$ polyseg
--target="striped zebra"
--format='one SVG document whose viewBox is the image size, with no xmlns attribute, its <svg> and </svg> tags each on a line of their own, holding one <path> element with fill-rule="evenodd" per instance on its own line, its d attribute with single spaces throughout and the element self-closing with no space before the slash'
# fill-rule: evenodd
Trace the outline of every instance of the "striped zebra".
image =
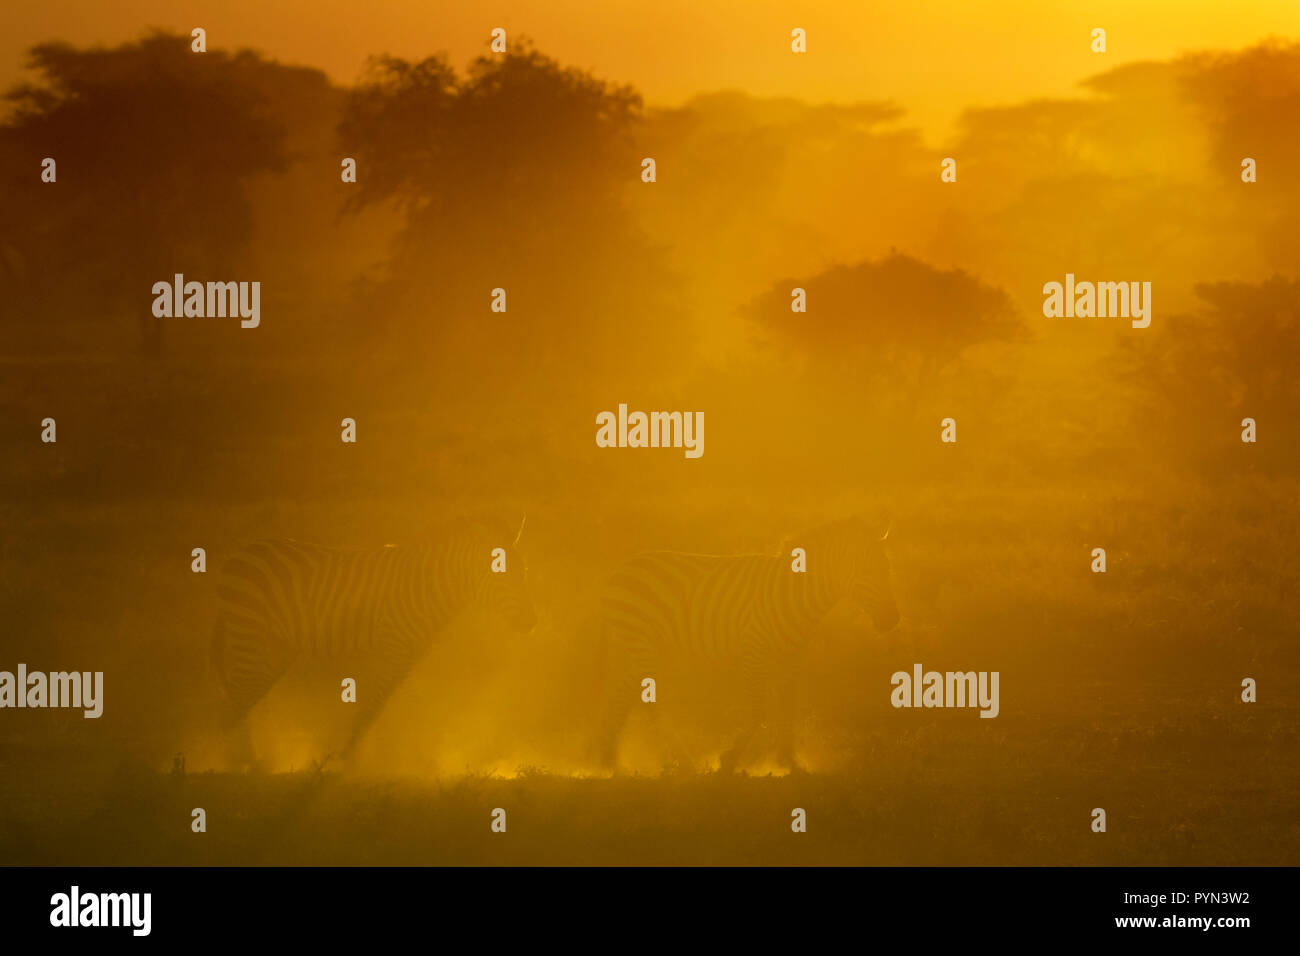
<svg viewBox="0 0 1300 956">
<path fill-rule="evenodd" d="M 598 757 L 607 768 L 616 765 L 619 740 L 630 709 L 641 700 L 642 682 L 670 664 L 689 673 L 708 667 L 732 670 L 740 680 L 740 733 L 720 761 L 724 772 L 735 769 L 774 703 L 792 706 L 794 683 L 811 630 L 841 598 L 850 600 L 868 613 L 878 631 L 895 628 L 900 618 L 890 584 L 890 568 L 883 543 L 887 535 L 858 517 L 825 525 L 792 540 L 784 553 L 728 556 L 665 552 L 642 553 L 626 562 L 611 577 L 603 591 L 598 619 L 611 676 L 607 707 L 600 733 Z M 775 725 L 777 759 L 795 768 L 793 714 Z M 801 574 L 793 571 L 792 547 L 804 548 L 807 569 Z M 656 694 L 672 693 L 672 688 L 661 688 Z"/>
<path fill-rule="evenodd" d="M 327 660 L 365 660 L 377 673 L 356 690 L 358 713 L 343 755 L 349 754 L 398 684 L 433 643 L 440 631 L 462 611 L 475 608 L 498 612 L 515 631 L 529 632 L 536 622 L 526 583 L 526 567 L 508 533 L 495 533 L 480 524 L 463 522 L 429 543 L 362 551 L 347 551 L 281 539 L 256 542 L 227 560 L 218 589 L 220 608 L 212 645 L 212 665 L 227 702 L 226 724 L 236 733 L 236 762 L 242 766 L 254 763 L 247 714 L 296 660 L 303 657 Z M 492 571 L 495 548 L 504 549 L 505 572 Z"/>
</svg>

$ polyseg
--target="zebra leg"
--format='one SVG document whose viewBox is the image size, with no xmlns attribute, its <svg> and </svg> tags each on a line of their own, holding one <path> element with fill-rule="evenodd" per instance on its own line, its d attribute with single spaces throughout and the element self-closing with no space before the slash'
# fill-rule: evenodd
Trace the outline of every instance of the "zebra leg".
<svg viewBox="0 0 1300 956">
<path fill-rule="evenodd" d="M 742 693 L 741 720 L 741 729 L 730 748 L 721 755 L 719 768 L 721 773 L 732 773 L 749 754 L 753 740 L 761 727 L 770 686 L 772 653 L 771 641 L 761 634 L 749 634 L 742 642 L 741 666 L 740 671 Z"/>
<path fill-rule="evenodd" d="M 284 642 L 269 636 L 241 631 L 224 621 L 219 623 L 213 639 L 212 654 L 213 667 L 226 699 L 226 711 L 222 722 L 231 741 L 232 762 L 237 769 L 256 768 L 258 763 L 249 725 L 249 713 L 283 674 L 293 657 Z"/>
<path fill-rule="evenodd" d="M 689 750 L 683 744 L 675 724 L 669 717 L 664 715 L 657 705 L 651 708 L 651 723 L 659 745 L 661 765 L 666 768 L 673 768 L 680 772 L 691 772 L 693 763 Z"/>
<path fill-rule="evenodd" d="M 777 761 L 793 773 L 804 772 L 804 767 L 799 763 L 796 753 L 794 720 L 783 714 L 777 723 L 776 730 L 776 745 L 775 754 Z"/>
<path fill-rule="evenodd" d="M 803 768 L 798 762 L 796 755 L 796 730 L 799 700 L 796 661 L 787 659 L 777 671 L 774 693 L 776 704 L 774 715 L 775 754 L 777 761 L 794 773 L 803 772 Z"/>
<path fill-rule="evenodd" d="M 598 731 L 597 760 L 604 769 L 617 769 L 618 746 L 632 708 L 641 702 L 644 690 L 642 683 L 645 678 L 656 676 L 656 657 L 653 650 L 654 642 L 648 634 L 640 631 L 620 628 L 608 634 L 606 648 L 607 669 L 604 713 Z M 654 708 L 656 703 L 645 704 Z"/>
<path fill-rule="evenodd" d="M 634 682 L 633 678 L 624 675 L 611 680 L 605 690 L 605 701 L 602 715 L 597 731 L 598 736 L 595 757 L 600 766 L 605 769 L 616 769 L 619 743 L 639 686 L 639 681 Z"/>
<path fill-rule="evenodd" d="M 739 765 L 749 753 L 753 740 L 761 725 L 761 715 L 747 714 L 744 727 L 734 740 L 731 747 L 720 756 L 719 772 L 727 774 L 734 773 Z"/>
<path fill-rule="evenodd" d="M 253 742 L 248 714 L 234 718 L 229 733 L 231 763 L 235 768 L 240 769 L 260 770 L 261 766 Z"/>
<path fill-rule="evenodd" d="M 380 638 L 376 646 L 378 663 L 375 675 L 357 688 L 359 713 L 339 756 L 347 760 L 355 756 L 356 748 L 386 704 L 394 690 L 405 678 L 421 655 L 413 642 L 394 632 Z"/>
</svg>

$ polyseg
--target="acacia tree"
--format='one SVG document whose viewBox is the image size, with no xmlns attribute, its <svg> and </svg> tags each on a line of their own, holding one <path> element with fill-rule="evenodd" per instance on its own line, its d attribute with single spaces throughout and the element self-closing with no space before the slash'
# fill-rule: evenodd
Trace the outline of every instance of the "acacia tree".
<svg viewBox="0 0 1300 956">
<path fill-rule="evenodd" d="M 493 326 L 504 331 L 489 343 L 495 356 L 505 356 L 515 370 L 540 363 L 569 368 L 621 355 L 643 364 L 683 346 L 684 326 L 661 255 L 640 234 L 627 207 L 626 191 L 639 186 L 640 160 L 631 134 L 641 115 L 641 99 L 631 88 L 611 85 L 521 45 L 508 55 L 479 58 L 461 77 L 439 56 L 415 64 L 389 57 L 375 59 L 366 78 L 350 96 L 339 131 L 342 151 L 357 157 L 359 174 L 351 211 L 385 203 L 400 211 L 402 226 L 390 264 L 391 281 L 406 283 L 427 320 L 421 327 L 409 321 L 403 335 L 430 334 L 439 345 L 484 346 L 481 317 L 488 307 L 488 290 L 502 286 L 514 297 Z M 528 320 L 515 320 L 516 302 Z"/>
<path fill-rule="evenodd" d="M 961 270 L 941 271 L 906 255 L 894 254 L 879 261 L 832 267 L 812 277 L 780 280 L 749 305 L 748 316 L 762 339 L 802 362 L 813 377 L 854 378 L 908 403 L 928 388 L 971 347 L 982 343 L 1015 341 L 1024 330 L 1008 297 L 999 289 L 984 284 Z M 805 289 L 808 311 L 792 315 L 792 289 Z"/>
<path fill-rule="evenodd" d="M 151 283 L 180 272 L 226 279 L 253 231 L 253 213 L 246 186 L 251 175 L 285 169 L 284 129 L 266 108 L 265 92 L 286 70 L 249 52 L 192 54 L 188 38 L 157 33 L 138 42 L 109 49 L 78 50 L 60 42 L 36 46 L 28 57 L 36 78 L 7 92 L 11 112 L 0 130 L 0 175 L 8 202 L 0 258 L 21 286 L 22 310 L 40 309 L 66 337 L 85 335 L 87 323 L 117 336 L 112 320 L 119 316 L 138 317 L 146 348 L 159 349 L 162 329 L 151 314 Z M 41 183 L 39 175 L 44 157 L 57 161 L 57 184 Z"/>
<path fill-rule="evenodd" d="M 1203 307 L 1190 314 L 1172 316 L 1150 335 L 1134 336 L 1120 352 L 1121 374 L 1134 391 L 1133 414 L 1146 441 L 1158 443 L 1174 458 L 1198 460 L 1202 466 L 1253 467 L 1258 464 L 1283 465 L 1293 472 L 1300 455 L 1300 393 L 1291 359 L 1300 347 L 1300 281 L 1275 275 L 1262 283 L 1228 282 L 1202 283 L 1195 286 Z M 1260 435 L 1248 455 L 1241 455 L 1242 420 L 1255 419 Z"/>
</svg>

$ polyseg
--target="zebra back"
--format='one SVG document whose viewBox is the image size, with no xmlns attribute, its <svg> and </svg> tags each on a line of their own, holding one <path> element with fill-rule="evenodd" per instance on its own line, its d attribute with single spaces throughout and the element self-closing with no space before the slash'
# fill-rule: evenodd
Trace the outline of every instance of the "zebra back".
<svg viewBox="0 0 1300 956">
<path fill-rule="evenodd" d="M 380 633 L 396 633 L 414 642 L 429 641 L 456 615 L 475 605 L 500 612 L 509 619 L 531 616 L 524 561 L 502 533 L 466 520 L 418 543 L 361 550 L 336 548 L 288 539 L 268 539 L 250 544 L 227 560 L 218 589 L 224 628 L 235 634 L 260 634 L 264 640 L 282 642 L 295 651 L 330 656 L 369 650 Z M 505 572 L 493 573 L 493 548 L 500 548 Z"/>
<path fill-rule="evenodd" d="M 847 598 L 861 605 L 881 626 L 892 626 L 898 616 L 889 582 L 890 570 L 879 535 L 863 519 L 848 519 L 824 525 L 791 539 L 778 554 L 716 555 L 679 552 L 646 552 L 633 557 L 611 575 L 602 593 L 602 615 L 607 624 L 633 642 L 641 641 L 704 657 L 724 657 L 736 651 L 739 642 L 757 631 L 785 646 L 799 643 L 839 600 Z M 796 570 L 795 548 L 803 549 L 802 570 Z"/>
</svg>

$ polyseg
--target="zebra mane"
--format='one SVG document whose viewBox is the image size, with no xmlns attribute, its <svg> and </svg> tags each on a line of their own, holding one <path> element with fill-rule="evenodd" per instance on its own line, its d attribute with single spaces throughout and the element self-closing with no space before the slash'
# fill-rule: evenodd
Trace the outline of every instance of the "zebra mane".
<svg viewBox="0 0 1300 956">
<path fill-rule="evenodd" d="M 489 512 L 462 512 L 441 526 L 443 533 L 461 535 L 489 540 L 496 546 L 509 547 L 517 547 L 523 530 L 523 522 L 517 519 L 513 523 L 505 517 L 501 511 Z"/>
<path fill-rule="evenodd" d="M 408 534 L 378 546 L 382 550 L 407 550 L 431 548 L 435 549 L 450 542 L 470 540 L 478 542 L 489 542 L 494 546 L 517 547 L 523 525 L 512 526 L 498 515 L 462 513 L 413 530 Z M 372 550 L 377 547 L 373 542 L 327 543 L 317 539 L 286 535 L 277 535 L 257 539 L 249 543 L 281 541 L 297 546 L 335 550 L 344 552 Z"/>
<path fill-rule="evenodd" d="M 879 522 L 874 522 L 859 513 L 828 520 L 807 528 L 797 534 L 786 534 L 782 539 L 780 554 L 788 554 L 792 548 L 802 546 L 800 542 L 805 542 L 812 538 L 828 535 L 842 535 L 849 540 L 874 541 L 883 541 L 889 530 L 891 523 L 886 514 Z"/>
</svg>

